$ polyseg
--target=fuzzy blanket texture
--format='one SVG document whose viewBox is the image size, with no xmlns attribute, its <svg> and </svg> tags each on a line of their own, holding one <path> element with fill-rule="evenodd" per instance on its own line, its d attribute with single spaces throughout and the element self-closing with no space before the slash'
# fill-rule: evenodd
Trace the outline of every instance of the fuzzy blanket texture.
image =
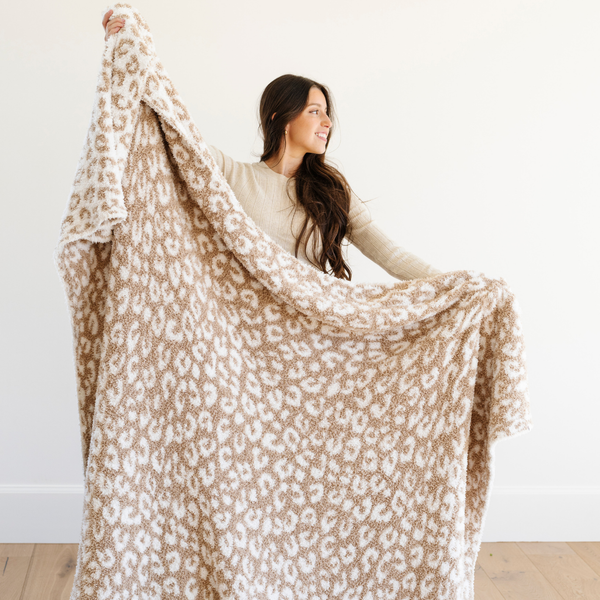
<svg viewBox="0 0 600 600">
<path fill-rule="evenodd" d="M 150 30 L 137 10 L 126 4 L 114 4 L 115 16 L 126 16 L 127 26 L 105 43 L 91 120 L 54 256 L 64 287 L 72 322 L 85 486 L 82 527 L 71 600 L 267 600 L 363 600 L 474 599 L 474 571 L 492 484 L 495 442 L 532 429 L 519 305 L 506 282 L 463 269 L 423 279 L 381 284 L 353 284 L 319 272 L 288 254 L 255 225 L 237 201 L 156 54 Z"/>
</svg>

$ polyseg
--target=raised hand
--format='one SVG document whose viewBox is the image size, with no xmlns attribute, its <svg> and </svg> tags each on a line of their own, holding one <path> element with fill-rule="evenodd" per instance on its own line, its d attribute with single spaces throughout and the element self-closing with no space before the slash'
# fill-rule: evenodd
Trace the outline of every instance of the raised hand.
<svg viewBox="0 0 600 600">
<path fill-rule="evenodd" d="M 117 18 L 109 20 L 113 13 L 112 9 L 105 13 L 102 22 L 103 27 L 105 30 L 105 41 L 107 41 L 109 36 L 117 33 L 124 25 L 126 21 L 122 18 Z"/>
</svg>

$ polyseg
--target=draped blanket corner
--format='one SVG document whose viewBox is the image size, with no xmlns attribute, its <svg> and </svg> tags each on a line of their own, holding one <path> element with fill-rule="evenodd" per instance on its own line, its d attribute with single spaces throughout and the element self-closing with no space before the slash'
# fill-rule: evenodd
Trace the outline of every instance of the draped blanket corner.
<svg viewBox="0 0 600 600">
<path fill-rule="evenodd" d="M 137 10 L 126 4 L 114 4 L 114 14 L 127 17 L 127 26 L 105 44 L 91 120 L 54 257 L 65 289 L 72 322 L 85 483 L 84 511 L 72 600 L 289 599 L 473 599 L 474 570 L 492 483 L 494 442 L 532 429 L 519 305 L 506 282 L 472 271 L 456 271 L 424 279 L 382 284 L 353 284 L 324 274 L 295 259 L 260 230 L 241 208 L 155 53 L 150 30 Z"/>
</svg>

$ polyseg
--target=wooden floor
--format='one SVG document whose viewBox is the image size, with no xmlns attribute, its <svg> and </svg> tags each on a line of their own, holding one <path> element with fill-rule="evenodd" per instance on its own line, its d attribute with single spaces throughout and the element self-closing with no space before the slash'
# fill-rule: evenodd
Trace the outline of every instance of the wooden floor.
<svg viewBox="0 0 600 600">
<path fill-rule="evenodd" d="M 479 554 L 475 580 L 475 600 L 600 600 L 600 542 L 564 543 L 536 542 L 532 543 L 483 543 Z M 0 600 L 68 600 L 73 582 L 77 556 L 77 544 L 0 544 Z"/>
</svg>

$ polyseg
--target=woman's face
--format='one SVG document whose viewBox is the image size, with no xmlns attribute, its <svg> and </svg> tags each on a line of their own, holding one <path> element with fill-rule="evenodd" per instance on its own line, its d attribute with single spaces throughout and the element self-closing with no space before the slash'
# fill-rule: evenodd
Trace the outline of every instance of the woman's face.
<svg viewBox="0 0 600 600">
<path fill-rule="evenodd" d="M 286 149 L 287 153 L 293 156 L 302 156 L 306 153 L 320 154 L 325 153 L 331 122 L 327 114 L 328 109 L 324 93 L 317 87 L 312 87 L 309 92 L 307 103 L 301 114 L 291 121 L 286 128 L 288 132 L 285 136 L 287 144 Z"/>
</svg>

